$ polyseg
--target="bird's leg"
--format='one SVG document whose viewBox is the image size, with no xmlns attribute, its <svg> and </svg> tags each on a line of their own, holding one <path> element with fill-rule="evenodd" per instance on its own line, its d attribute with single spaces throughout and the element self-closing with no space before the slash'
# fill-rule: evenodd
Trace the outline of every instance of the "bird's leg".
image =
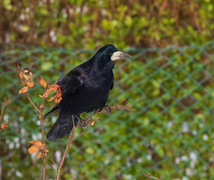
<svg viewBox="0 0 214 180">
<path fill-rule="evenodd" d="M 87 125 L 87 121 L 82 119 L 79 115 L 77 115 L 78 119 L 80 122 L 80 127 L 85 128 Z"/>
<path fill-rule="evenodd" d="M 109 105 L 105 105 L 104 107 L 108 114 L 111 114 L 112 112 L 112 107 Z"/>
</svg>

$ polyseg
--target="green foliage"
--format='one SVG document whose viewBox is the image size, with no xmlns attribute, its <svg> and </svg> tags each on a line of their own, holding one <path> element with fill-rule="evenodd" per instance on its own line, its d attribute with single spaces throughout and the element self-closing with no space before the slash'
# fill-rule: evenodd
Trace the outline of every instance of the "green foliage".
<svg viewBox="0 0 214 180">
<path fill-rule="evenodd" d="M 214 67 L 213 60 L 214 41 L 201 46 L 194 44 L 185 47 L 171 46 L 164 48 L 156 48 L 140 49 L 130 48 L 127 52 L 134 55 L 133 61 L 119 61 L 115 67 L 115 86 L 109 97 L 108 104 L 118 103 L 125 98 L 127 103 L 131 103 L 135 111 L 128 112 L 124 110 L 114 112 L 110 115 L 99 115 L 100 119 L 95 125 L 89 128 L 90 132 L 78 138 L 70 147 L 62 172 L 63 178 L 70 179 L 75 176 L 79 179 L 144 179 L 145 169 L 153 175 L 159 176 L 163 174 L 164 179 L 182 178 L 195 179 L 214 179 L 212 168 L 214 147 L 210 140 L 214 138 L 212 131 L 213 119 L 213 85 Z M 30 64 L 35 63 L 32 69 L 35 86 L 29 90 L 33 102 L 41 102 L 42 100 L 38 95 L 43 94 L 41 85 L 39 85 L 40 76 L 51 83 L 75 66 L 92 56 L 95 51 L 54 48 L 29 47 L 20 45 L 9 49 L 5 49 L 1 55 L 1 69 L 5 71 L 1 73 L 0 82 L 1 88 L 0 97 L 10 96 L 14 98 L 5 110 L 5 118 L 9 117 L 9 127 L 1 133 L 1 149 L 0 154 L 2 158 L 3 178 L 16 179 L 21 177 L 13 174 L 18 170 L 24 179 L 36 179 L 40 177 L 40 170 L 43 162 L 30 154 L 26 150 L 32 145 L 27 142 L 41 138 L 39 121 L 33 108 L 23 94 L 17 95 L 21 86 L 16 69 L 16 62 L 20 63 L 24 68 L 28 68 Z M 66 145 L 66 137 L 62 141 L 54 142 L 46 141 L 46 145 L 49 151 L 49 156 L 56 160 L 55 152 L 63 153 Z M 47 179 L 56 178 L 56 170 L 53 169 L 52 162 L 47 160 Z M 52 117 L 45 124 L 45 134 L 57 118 L 57 117 Z M 46 102 L 45 114 L 54 104 Z M 82 129 L 78 128 L 76 134 L 80 133 Z"/>
<path fill-rule="evenodd" d="M 102 46 L 109 43 L 116 44 L 119 48 L 131 47 L 151 47 L 155 45 L 159 47 L 164 47 L 170 44 L 188 45 L 193 42 L 201 45 L 207 42 L 213 37 L 214 27 L 213 22 L 214 2 L 209 0 L 205 1 L 197 0 L 199 1 L 189 0 L 171 1 L 159 0 L 154 2 L 134 1 L 129 0 L 125 1 L 120 0 L 112 2 L 108 1 L 97 1 L 91 0 L 85 1 L 81 0 L 75 1 L 72 0 L 63 2 L 59 0 L 49 1 L 39 1 L 39 3 L 31 3 L 30 1 L 14 2 L 13 3 L 9 0 L 3 0 L 1 11 L 3 15 L 0 18 L 0 30 L 2 35 L 0 38 L 0 43 L 8 42 L 13 43 L 20 43 L 43 46 L 50 46 L 78 48 L 93 48 Z"/>
<path fill-rule="evenodd" d="M 214 8 L 214 1 L 208 0 L 185 0 L 169 1 L 163 0 L 149 1 L 129 0 L 125 1 L 119 0 L 115 1 L 73 0 L 62 1 L 58 0 L 50 1 L 21 1 L 1 0 L 0 5 L 0 44 L 8 43 L 12 46 L 0 47 L 0 87 L 0 105 L 6 97 L 13 97 L 13 101 L 5 108 L 4 121 L 9 120 L 9 127 L 0 134 L 0 151 L 2 172 L 2 179 L 40 179 L 42 162 L 35 157 L 28 154 L 27 150 L 31 145 L 27 142 L 41 138 L 39 122 L 32 106 L 23 95 L 17 95 L 21 85 L 16 70 L 16 62 L 27 68 L 30 64 L 34 62 L 33 70 L 35 85 L 29 92 L 34 103 L 43 101 L 38 95 L 44 94 L 38 80 L 41 75 L 52 83 L 70 69 L 91 57 L 95 51 L 89 51 L 84 49 L 95 49 L 109 43 L 115 44 L 119 49 L 124 49 L 135 56 L 133 61 L 118 62 L 115 68 L 115 86 L 110 95 L 108 103 L 112 104 L 126 98 L 126 102 L 133 104 L 134 112 L 117 111 L 110 115 L 100 115 L 100 121 L 90 128 L 90 133 L 83 135 L 74 142 L 70 148 L 62 173 L 65 179 L 70 179 L 75 176 L 79 179 L 144 179 L 145 169 L 153 175 L 164 174 L 163 179 L 183 178 L 192 179 L 214 179 L 213 167 L 214 145 L 208 141 L 214 138 L 212 131 L 213 119 L 213 103 L 214 91 L 213 75 L 214 42 L 210 42 L 214 34 L 213 14 Z M 66 143 L 66 138 L 58 142 L 47 142 L 47 147 L 51 150 L 49 154 L 52 158 L 56 159 L 55 151 L 63 153 Z M 51 162 L 47 160 L 47 179 L 52 179 L 56 177 L 56 171 L 53 167 Z M 54 116 L 44 125 L 46 133 L 55 120 Z M 46 106 L 47 112 L 53 104 L 47 101 Z M 176 46 L 167 46 L 171 44 L 176 44 Z M 77 133 L 82 132 L 79 128 Z"/>
</svg>

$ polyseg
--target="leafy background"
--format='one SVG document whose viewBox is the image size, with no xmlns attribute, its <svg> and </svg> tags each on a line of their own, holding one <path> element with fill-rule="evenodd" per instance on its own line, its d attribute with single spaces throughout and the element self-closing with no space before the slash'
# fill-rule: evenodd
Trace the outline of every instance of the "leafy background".
<svg viewBox="0 0 214 180">
<path fill-rule="evenodd" d="M 214 64 L 213 59 L 214 53 L 213 30 L 213 14 L 214 2 L 209 0 L 202 1 L 184 0 L 171 1 L 167 0 L 146 1 L 134 0 L 96 1 L 92 0 L 64 1 L 54 0 L 38 1 L 21 1 L 1 0 L 0 5 L 0 61 L 1 65 L 0 82 L 0 102 L 3 103 L 4 97 L 13 97 L 13 101 L 6 107 L 3 121 L 9 120 L 9 127 L 1 133 L 0 156 L 0 179 L 41 179 L 42 168 L 42 161 L 26 151 L 31 146 L 28 141 L 41 139 L 39 121 L 33 108 L 29 103 L 25 95 L 17 95 L 21 85 L 16 69 L 16 63 L 20 63 L 26 69 L 34 62 L 33 70 L 34 81 L 39 82 L 40 75 L 52 83 L 71 69 L 92 56 L 99 47 L 109 43 L 114 44 L 120 49 L 133 55 L 134 61 L 119 61 L 114 71 L 115 77 L 115 86 L 110 95 L 108 103 L 112 104 L 126 98 L 126 102 L 131 103 L 136 110 L 132 112 L 120 111 L 115 112 L 111 115 L 100 115 L 100 121 L 88 129 L 90 133 L 84 135 L 77 139 L 70 147 L 62 174 L 62 179 L 70 179 L 75 176 L 79 179 L 146 179 L 143 175 L 147 171 L 156 176 L 163 174 L 164 179 L 179 179 L 183 180 L 194 179 L 213 179 L 214 153 L 214 146 L 209 140 L 213 140 L 213 119 L 214 115 L 213 98 L 213 73 Z M 58 161 L 65 148 L 66 138 L 55 142 L 46 141 L 50 156 Z M 38 95 L 44 93 L 38 82 L 30 91 L 31 96 L 34 102 L 42 102 Z M 57 171 L 49 160 L 47 170 L 47 179 L 54 179 Z M 53 117 L 45 125 L 46 134 L 57 117 Z M 45 113 L 52 107 L 53 103 L 47 102 Z M 79 128 L 77 133 L 82 132 Z"/>
</svg>

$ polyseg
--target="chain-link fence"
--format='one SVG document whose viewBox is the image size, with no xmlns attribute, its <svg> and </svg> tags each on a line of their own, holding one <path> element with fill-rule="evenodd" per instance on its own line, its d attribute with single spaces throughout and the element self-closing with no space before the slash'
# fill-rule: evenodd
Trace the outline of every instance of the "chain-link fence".
<svg viewBox="0 0 214 180">
<path fill-rule="evenodd" d="M 214 48 L 214 41 L 201 46 L 194 44 L 186 47 L 170 46 L 163 48 L 136 49 L 132 47 L 125 51 L 133 55 L 134 59 L 129 61 L 118 61 L 114 70 L 115 78 L 115 85 L 109 96 L 108 104 L 118 103 L 125 98 L 127 103 L 131 103 L 135 111 L 118 110 L 109 115 L 101 115 L 98 123 L 87 129 L 91 132 L 76 139 L 70 148 L 62 172 L 64 179 L 70 179 L 75 176 L 79 179 L 146 179 L 144 175 L 146 170 L 155 176 L 163 175 L 164 179 L 184 180 L 193 179 L 214 179 L 214 145 L 209 141 L 214 139 L 213 129 L 214 125 Z M 1 49 L 0 58 L 1 71 L 0 78 L 0 102 L 3 103 L 4 97 L 12 97 L 13 101 L 5 108 L 3 121 L 9 119 L 9 127 L 1 133 L 1 155 L 0 166 L 2 179 L 40 179 L 42 170 L 42 161 L 26 151 L 30 146 L 29 141 L 41 139 L 39 120 L 34 109 L 27 99 L 25 94 L 17 95 L 22 85 L 15 68 L 18 62 L 22 67 L 27 68 L 33 63 L 32 69 L 35 86 L 28 91 L 34 103 L 43 101 L 38 95 L 43 93 L 43 89 L 39 83 L 40 76 L 52 83 L 77 65 L 91 57 L 96 52 L 87 50 L 32 47 L 20 45 L 15 45 L 11 47 L 5 47 Z M 58 161 L 66 146 L 66 138 L 53 142 L 45 140 L 49 151 L 49 156 Z M 56 168 L 48 160 L 47 173 L 47 179 L 54 179 L 56 175 Z M 45 125 L 45 134 L 57 118 L 54 115 Z M 54 103 L 46 102 L 45 113 L 52 108 Z M 82 132 L 79 128 L 77 133 Z"/>
</svg>

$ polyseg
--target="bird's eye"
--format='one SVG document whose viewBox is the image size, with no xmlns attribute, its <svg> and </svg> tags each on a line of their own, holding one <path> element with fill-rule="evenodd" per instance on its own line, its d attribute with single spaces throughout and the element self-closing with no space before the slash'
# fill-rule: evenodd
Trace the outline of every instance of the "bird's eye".
<svg viewBox="0 0 214 180">
<path fill-rule="evenodd" d="M 109 53 L 110 58 L 112 55 L 112 53 Z"/>
</svg>

